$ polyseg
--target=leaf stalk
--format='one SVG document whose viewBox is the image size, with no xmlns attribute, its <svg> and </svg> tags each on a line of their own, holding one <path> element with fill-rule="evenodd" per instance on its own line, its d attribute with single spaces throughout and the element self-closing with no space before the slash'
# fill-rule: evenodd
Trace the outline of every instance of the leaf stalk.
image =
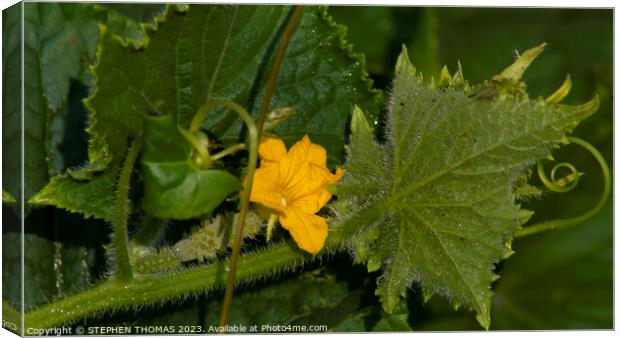
<svg viewBox="0 0 620 338">
<path fill-rule="evenodd" d="M 115 247 L 116 276 L 119 280 L 128 281 L 133 278 L 133 274 L 129 254 L 129 243 L 127 229 L 127 220 L 130 213 L 130 203 L 128 198 L 131 180 L 131 175 L 137 158 L 142 148 L 143 140 L 142 136 L 138 135 L 133 141 L 126 158 L 123 164 L 117 186 L 116 207 L 114 221 L 114 249 Z"/>
</svg>

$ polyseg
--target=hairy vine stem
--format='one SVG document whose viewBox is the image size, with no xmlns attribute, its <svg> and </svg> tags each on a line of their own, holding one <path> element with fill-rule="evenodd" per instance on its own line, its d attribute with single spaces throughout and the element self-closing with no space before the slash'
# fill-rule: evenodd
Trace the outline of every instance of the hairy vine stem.
<svg viewBox="0 0 620 338">
<path fill-rule="evenodd" d="M 588 151 L 597 161 L 603 173 L 604 184 L 602 194 L 597 204 L 590 210 L 578 216 L 564 219 L 559 219 L 537 223 L 519 230 L 515 232 L 514 238 L 518 238 L 527 236 L 554 229 L 561 229 L 581 223 L 599 212 L 605 205 L 611 191 L 611 175 L 607 163 L 601 153 L 593 146 L 587 142 L 581 139 L 573 137 L 567 137 L 569 142 L 580 146 Z M 551 179 L 548 178 L 543 169 L 541 162 L 538 162 L 538 174 L 545 187 L 551 191 L 558 192 L 567 192 L 571 190 L 576 186 L 580 176 L 575 167 L 568 163 L 563 162 L 556 165 L 551 172 Z M 556 179 L 555 174 L 561 168 L 568 168 L 571 172 L 568 177 L 568 180 Z"/>
<path fill-rule="evenodd" d="M 25 328 L 50 328 L 68 324 L 95 314 L 118 309 L 137 309 L 145 305 L 152 305 L 156 303 L 173 299 L 182 299 L 189 296 L 220 288 L 225 285 L 225 270 L 230 261 L 226 260 L 208 265 L 203 265 L 170 273 L 145 277 L 138 277 L 125 283 L 120 283 L 115 280 L 107 280 L 89 289 L 44 305 L 25 314 Z M 287 269 L 291 269 L 301 265 L 307 260 L 320 258 L 324 254 L 335 251 L 340 245 L 343 238 L 339 232 L 330 232 L 324 249 L 317 256 L 311 256 L 298 249 L 295 245 L 288 242 L 270 245 L 268 249 L 244 255 L 238 262 L 239 273 L 237 275 L 238 284 L 268 277 Z"/>
<path fill-rule="evenodd" d="M 138 135 L 133 141 L 122 167 L 119 179 L 118 178 L 114 222 L 114 241 L 116 269 L 116 277 L 120 280 L 127 281 L 133 279 L 133 274 L 129 256 L 129 242 L 127 230 L 127 220 L 130 213 L 130 204 L 128 198 L 131 180 L 131 176 L 135 162 L 141 150 L 143 141 L 142 136 Z"/>
</svg>

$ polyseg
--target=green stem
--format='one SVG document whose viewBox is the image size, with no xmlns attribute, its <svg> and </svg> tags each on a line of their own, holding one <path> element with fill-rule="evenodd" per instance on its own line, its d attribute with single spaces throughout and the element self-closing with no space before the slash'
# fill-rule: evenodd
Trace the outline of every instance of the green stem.
<svg viewBox="0 0 620 338">
<path fill-rule="evenodd" d="M 127 281 L 133 278 L 132 268 L 130 262 L 127 227 L 127 220 L 130 213 L 130 204 L 128 198 L 129 193 L 131 176 L 135 162 L 142 147 L 142 138 L 140 134 L 132 143 L 132 145 L 124 162 L 117 185 L 117 191 L 114 222 L 114 242 L 116 257 L 115 256 L 116 266 L 116 275 L 119 280 Z"/>
<path fill-rule="evenodd" d="M 47 328 L 61 326 L 99 313 L 117 309 L 141 308 L 145 305 L 152 305 L 157 303 L 174 299 L 183 299 L 192 294 L 202 293 L 223 287 L 225 283 L 225 271 L 228 261 L 224 261 L 214 264 L 187 269 L 168 274 L 154 275 L 144 278 L 138 277 L 123 284 L 113 280 L 108 280 L 92 288 L 76 294 L 42 306 L 25 314 L 25 326 L 35 328 Z M 244 255 L 238 263 L 237 283 L 250 283 L 254 280 L 262 279 L 275 274 L 285 269 L 292 269 L 302 264 L 311 257 L 300 250 L 292 243 L 273 244 L 266 250 Z M 337 234 L 331 235 L 322 253 L 330 252 L 338 246 L 339 238 Z"/>
<path fill-rule="evenodd" d="M 254 131 L 256 139 L 256 144 L 250 144 L 250 156 L 248 164 L 248 171 L 245 183 L 245 188 L 240 203 L 241 210 L 236 234 L 230 261 L 229 277 L 219 322 L 219 326 L 225 326 L 228 322 L 234 291 L 237 263 L 240 253 L 243 236 L 243 227 L 249 206 L 249 198 L 253 182 L 254 174 L 258 159 L 257 156 L 252 157 L 252 151 L 256 156 L 258 145 L 258 139 L 262 132 L 279 73 L 286 50 L 300 16 L 303 10 L 303 6 L 295 6 L 293 13 L 288 22 L 277 52 L 273 67 L 268 81 L 257 124 Z M 192 128 L 195 127 L 195 118 L 192 122 Z M 205 117 L 207 110 L 204 110 Z"/>
<path fill-rule="evenodd" d="M 212 161 L 218 160 L 226 156 L 234 153 L 240 150 L 242 150 L 246 148 L 245 144 L 235 144 L 225 149 L 218 153 L 211 156 Z"/>
<path fill-rule="evenodd" d="M 196 162 L 199 168 L 208 169 L 211 165 L 212 159 L 208 151 L 209 144 L 208 139 L 202 132 L 196 131 L 191 130 L 189 131 L 179 128 L 179 130 L 184 137 L 191 143 L 195 150 L 197 155 Z"/>
<path fill-rule="evenodd" d="M 585 141 L 574 137 L 569 137 L 568 139 L 570 143 L 576 144 L 587 150 L 597 161 L 602 171 L 604 182 L 603 192 L 597 204 L 587 212 L 581 215 L 575 217 L 542 222 L 523 228 L 515 232 L 514 238 L 518 238 L 527 236 L 550 230 L 566 228 L 583 222 L 597 213 L 604 207 L 611 191 L 611 177 L 608 165 L 601 153 L 593 146 Z"/>
<path fill-rule="evenodd" d="M 294 10 L 287 24 L 280 44 L 277 52 L 272 70 L 266 86 L 264 99 L 263 100 L 257 123 L 258 134 L 261 135 L 275 87 L 281 66 L 283 60 L 285 55 L 286 49 L 290 41 L 298 21 L 303 11 L 303 6 L 296 5 Z"/>
<path fill-rule="evenodd" d="M 553 167 L 550 180 L 544 172 L 544 168 L 542 164 L 542 161 L 538 161 L 537 166 L 537 171 L 539 178 L 545 187 L 551 191 L 561 193 L 569 192 L 577 186 L 580 178 L 580 174 L 574 166 L 570 163 L 564 162 L 558 164 Z M 570 169 L 571 173 L 561 180 L 557 180 L 555 176 L 556 172 L 561 168 L 565 168 Z"/>
</svg>

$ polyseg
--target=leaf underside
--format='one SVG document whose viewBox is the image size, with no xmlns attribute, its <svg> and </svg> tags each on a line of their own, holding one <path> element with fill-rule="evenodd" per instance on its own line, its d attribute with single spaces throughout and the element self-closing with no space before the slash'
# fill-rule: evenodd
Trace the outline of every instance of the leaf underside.
<svg viewBox="0 0 620 338">
<path fill-rule="evenodd" d="M 286 6 L 221 6 L 203 5 L 183 6 L 169 5 L 161 16 L 151 25 L 145 25 L 145 38 L 140 42 L 120 39 L 103 27 L 101 33 L 94 72 L 96 79 L 94 95 L 85 102 L 91 112 L 89 163 L 84 169 L 69 171 L 69 175 L 56 177 L 31 203 L 49 204 L 89 214 L 109 220 L 113 207 L 104 196 L 114 195 L 113 186 L 106 183 L 116 176 L 129 140 L 142 132 L 142 115 L 149 113 L 171 114 L 185 129 L 194 114 L 208 99 L 224 99 L 234 101 L 246 107 L 256 117 L 284 21 L 291 8 Z M 360 57 L 352 53 L 343 38 L 344 28 L 334 24 L 322 7 L 306 7 L 288 49 L 272 102 L 272 108 L 293 107 L 296 113 L 276 128 L 275 132 L 288 143 L 293 143 L 307 133 L 313 141 L 327 147 L 331 165 L 341 162 L 345 140 L 346 122 L 354 102 L 371 112 L 377 112 L 382 94 L 371 89 Z M 222 143 L 237 142 L 243 138 L 242 126 L 236 114 L 223 108 L 210 111 L 204 126 Z M 66 191 L 81 191 L 84 195 L 78 200 L 68 200 Z"/>
<path fill-rule="evenodd" d="M 493 81 L 472 88 L 456 75 L 449 81 L 424 83 L 403 51 L 398 60 L 387 122 L 388 142 L 381 144 L 374 143 L 373 132 L 360 110 L 354 112 L 345 176 L 338 188 L 339 202 L 333 207 L 342 231 L 346 232 L 358 262 L 365 262 L 371 271 L 383 269 L 376 292 L 386 311 L 390 312 L 410 285 L 415 282 L 423 288 L 426 298 L 436 293 L 449 298 L 455 307 L 463 305 L 477 312 L 477 319 L 483 327 L 488 328 L 490 320 L 491 283 L 498 277 L 493 272 L 495 263 L 511 254 L 511 234 L 532 215 L 515 203 L 514 183 L 529 165 L 546 156 L 564 140 L 565 134 L 598 108 L 598 99 L 576 107 L 545 104 L 543 100 L 529 100 L 526 95 L 513 95 L 521 74 L 495 77 Z M 517 65 L 529 64 L 541 49 L 525 54 L 529 59 L 516 60 Z M 505 82 L 511 84 L 506 92 L 496 84 Z"/>
</svg>

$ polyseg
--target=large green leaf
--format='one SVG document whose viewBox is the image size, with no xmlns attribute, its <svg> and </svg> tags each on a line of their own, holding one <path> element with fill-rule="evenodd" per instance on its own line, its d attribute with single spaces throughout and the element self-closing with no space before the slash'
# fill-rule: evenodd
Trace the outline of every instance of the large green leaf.
<svg viewBox="0 0 620 338">
<path fill-rule="evenodd" d="M 48 182 L 48 160 L 50 153 L 47 144 L 48 133 L 47 128 L 51 115 L 59 111 L 66 105 L 69 92 L 70 79 L 77 79 L 87 82 L 90 77 L 88 66 L 93 58 L 97 41 L 99 23 L 108 20 L 118 34 L 133 31 L 138 33 L 129 36 L 137 38 L 140 32 L 135 25 L 116 14 L 91 5 L 46 3 L 26 3 L 24 7 L 24 50 L 25 134 L 25 198 L 27 199 L 42 188 Z"/>
<path fill-rule="evenodd" d="M 22 38 L 21 12 L 22 4 L 18 3 L 2 11 L 3 20 L 2 27 L 2 58 L 3 66 L 2 81 L 3 85 L 2 116 L 2 145 L 3 155 L 2 159 L 3 197 L 5 191 L 16 199 L 21 201 L 21 162 L 22 146 L 21 139 L 22 135 L 21 120 L 21 95 L 22 79 L 21 44 Z"/>
<path fill-rule="evenodd" d="M 89 80 L 88 66 L 94 56 L 100 21 L 110 21 L 117 33 L 124 34 L 136 30 L 136 26 L 120 16 L 93 5 L 42 3 L 28 3 L 23 5 L 24 13 L 23 23 L 24 35 L 24 117 L 24 188 L 26 201 L 49 181 L 50 161 L 56 154 L 48 145 L 48 137 L 52 137 L 57 130 L 48 130 L 52 115 L 63 109 L 66 105 L 69 92 L 70 79 Z M 3 61 L 7 68 L 3 75 L 3 82 L 7 88 L 4 92 L 3 115 L 4 126 L 3 146 L 7 150 L 3 166 L 7 191 L 17 196 L 21 180 L 18 176 L 21 152 L 19 135 L 21 122 L 19 94 L 21 90 L 21 6 L 15 6 L 3 13 L 4 17 L 3 31 L 8 38 L 3 41 Z"/>
<path fill-rule="evenodd" d="M 107 184 L 116 174 L 120 159 L 124 156 L 129 138 L 137 136 L 142 130 L 141 117 L 147 112 L 170 114 L 184 127 L 207 99 L 228 99 L 247 107 L 255 115 L 261 102 L 264 84 L 273 58 L 274 46 L 280 39 L 280 29 L 291 8 L 283 6 L 222 6 L 198 5 L 189 7 L 169 5 L 153 26 L 146 26 L 146 37 L 142 43 L 124 41 L 102 28 L 97 65 L 94 71 L 97 77 L 95 94 L 86 102 L 92 113 L 92 124 L 90 128 L 89 168 L 70 172 L 70 176 L 56 178 L 32 202 L 54 205 L 108 219 L 113 208 L 107 197 L 113 195 L 114 185 Z M 353 54 L 343 38 L 344 28 L 335 25 L 322 8 L 307 7 L 287 51 L 272 103 L 273 107 L 295 107 L 296 113 L 276 128 L 275 132 L 291 144 L 307 133 L 313 140 L 327 148 L 331 164 L 338 163 L 342 157 L 347 118 L 355 101 L 372 113 L 377 113 L 381 94 L 370 89 L 361 58 Z M 226 142 L 237 142 L 243 135 L 236 113 L 223 109 L 213 109 L 204 125 L 217 137 Z M 68 196 L 68 191 L 78 191 L 83 195 L 79 199 Z M 93 179 L 94 173 L 106 168 L 104 172 Z"/>
<path fill-rule="evenodd" d="M 187 139 L 181 133 L 171 115 L 162 116 L 144 116 L 144 151 L 141 158 L 144 175 L 144 190 L 143 207 L 147 212 L 156 217 L 166 219 L 184 219 L 195 218 L 210 212 L 222 202 L 227 196 L 241 188 L 241 184 L 237 178 L 225 170 L 211 168 L 203 169 L 198 167 L 191 156 L 193 148 Z"/>
<path fill-rule="evenodd" d="M 372 130 L 359 110 L 354 111 L 351 141 L 345 176 L 338 190 L 339 200 L 336 211 L 351 241 L 357 261 L 366 262 L 369 270 L 384 269 L 376 291 L 388 313 L 392 310 L 407 287 L 413 282 L 420 283 L 427 297 L 435 293 L 448 297 L 455 306 L 463 305 L 477 312 L 477 320 L 486 329 L 490 323 L 490 285 L 497 277 L 493 272 L 494 264 L 510 254 L 511 234 L 532 215 L 516 204 L 512 189 L 516 178 L 533 162 L 546 156 L 565 139 L 565 134 L 598 108 L 598 99 L 577 107 L 548 105 L 542 100 L 529 100 L 523 90 L 524 84 L 518 82 L 523 72 L 544 46 L 540 46 L 525 53 L 512 65 L 491 81 L 472 89 L 463 81 L 460 73 L 429 84 L 423 83 L 404 50 L 398 60 L 387 124 L 389 141 L 382 145 L 374 143 Z"/>
</svg>

